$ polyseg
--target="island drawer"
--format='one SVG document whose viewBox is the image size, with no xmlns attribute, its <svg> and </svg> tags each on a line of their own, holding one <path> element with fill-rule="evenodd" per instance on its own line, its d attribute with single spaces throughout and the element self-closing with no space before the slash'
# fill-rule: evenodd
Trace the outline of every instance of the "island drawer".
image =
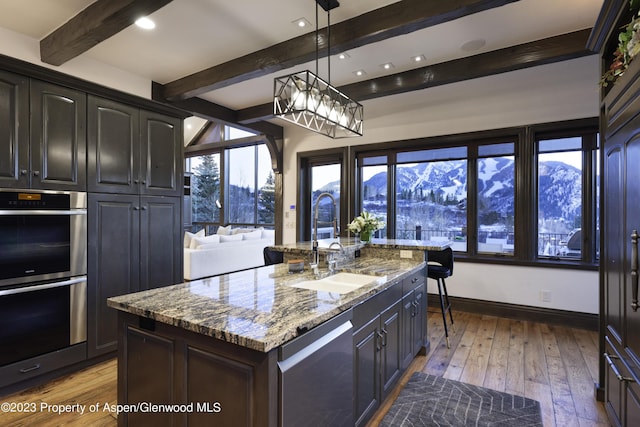
<svg viewBox="0 0 640 427">
<path fill-rule="evenodd" d="M 394 281 L 390 286 L 362 302 L 353 307 L 353 320 L 354 330 L 356 330 L 367 323 L 373 318 L 377 316 L 388 307 L 402 298 L 402 281 Z"/>
</svg>

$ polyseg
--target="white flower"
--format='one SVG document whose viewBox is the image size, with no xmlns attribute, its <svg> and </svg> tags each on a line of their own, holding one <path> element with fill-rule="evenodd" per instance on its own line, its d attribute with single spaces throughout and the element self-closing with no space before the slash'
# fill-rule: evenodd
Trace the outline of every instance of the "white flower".
<svg viewBox="0 0 640 427">
<path fill-rule="evenodd" d="M 364 232 L 372 232 L 385 227 L 384 221 L 379 220 L 368 212 L 364 210 L 360 215 L 355 218 L 348 226 L 349 231 L 353 233 L 358 234 Z"/>
</svg>

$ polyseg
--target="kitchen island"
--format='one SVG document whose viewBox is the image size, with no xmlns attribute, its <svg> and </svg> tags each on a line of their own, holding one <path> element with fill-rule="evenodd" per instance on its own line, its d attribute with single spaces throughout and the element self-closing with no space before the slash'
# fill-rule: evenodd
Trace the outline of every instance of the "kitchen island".
<svg viewBox="0 0 640 427">
<path fill-rule="evenodd" d="M 367 420 L 396 382 L 410 361 L 426 344 L 425 264 L 423 260 L 387 256 L 347 257 L 338 264 L 339 274 L 325 278 L 365 279 L 352 289 L 331 288 L 337 284 L 321 278 L 330 274 L 324 267 L 316 275 L 307 267 L 303 273 L 289 274 L 287 264 L 273 265 L 108 299 L 108 306 L 119 310 L 118 383 L 118 403 L 122 406 L 118 425 L 166 425 L 169 419 L 175 425 L 231 425 L 235 426 L 318 425 L 360 425 Z M 356 253 L 362 247 L 344 244 Z"/>
</svg>

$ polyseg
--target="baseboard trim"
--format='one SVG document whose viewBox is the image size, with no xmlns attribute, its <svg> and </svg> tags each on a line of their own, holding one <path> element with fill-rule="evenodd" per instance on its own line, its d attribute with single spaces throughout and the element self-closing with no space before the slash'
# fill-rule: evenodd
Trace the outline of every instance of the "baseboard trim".
<svg viewBox="0 0 640 427">
<path fill-rule="evenodd" d="M 455 311 L 459 311 L 510 318 L 518 320 L 541 322 L 560 325 L 568 327 L 597 331 L 599 330 L 599 316 L 595 314 L 577 312 L 528 306 L 450 296 L 450 300 L 452 309 L 455 316 Z M 439 294 L 428 294 L 428 306 L 440 310 Z"/>
</svg>

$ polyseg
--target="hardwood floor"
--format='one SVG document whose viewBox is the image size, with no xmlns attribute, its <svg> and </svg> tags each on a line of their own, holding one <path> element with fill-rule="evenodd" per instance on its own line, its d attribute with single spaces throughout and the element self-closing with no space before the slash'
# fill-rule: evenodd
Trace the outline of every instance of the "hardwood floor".
<svg viewBox="0 0 640 427">
<path fill-rule="evenodd" d="M 594 399 L 594 384 L 597 380 L 598 364 L 597 333 L 545 324 L 459 312 L 454 310 L 456 333 L 450 333 L 451 348 L 447 350 L 440 312 L 430 312 L 428 318 L 428 332 L 431 343 L 430 353 L 416 358 L 398 386 L 375 415 L 369 426 L 377 426 L 410 374 L 418 370 L 477 385 L 530 397 L 540 402 L 545 427 L 580 427 L 609 426 L 603 405 Z M 36 412 L 0 413 L 0 426 L 116 426 L 116 416 L 103 406 L 116 404 L 116 360 L 111 360 L 32 389 L 12 395 L 0 398 L 0 402 L 36 405 Z M 85 414 L 74 412 L 59 415 L 41 410 L 41 404 L 86 404 Z M 90 405 L 98 403 L 99 411 L 89 412 Z"/>
<path fill-rule="evenodd" d="M 431 344 L 429 353 L 415 359 L 393 392 L 383 403 L 368 426 L 377 426 L 413 372 L 419 371 L 497 390 L 525 396 L 540 401 L 544 427 L 590 427 L 610 425 L 602 402 L 595 401 L 594 385 L 598 378 L 598 336 L 597 332 L 526 321 L 522 321 L 455 311 L 454 306 L 455 333 L 449 332 L 451 348 L 447 349 L 440 310 L 431 307 L 428 316 L 428 333 Z"/>
</svg>

